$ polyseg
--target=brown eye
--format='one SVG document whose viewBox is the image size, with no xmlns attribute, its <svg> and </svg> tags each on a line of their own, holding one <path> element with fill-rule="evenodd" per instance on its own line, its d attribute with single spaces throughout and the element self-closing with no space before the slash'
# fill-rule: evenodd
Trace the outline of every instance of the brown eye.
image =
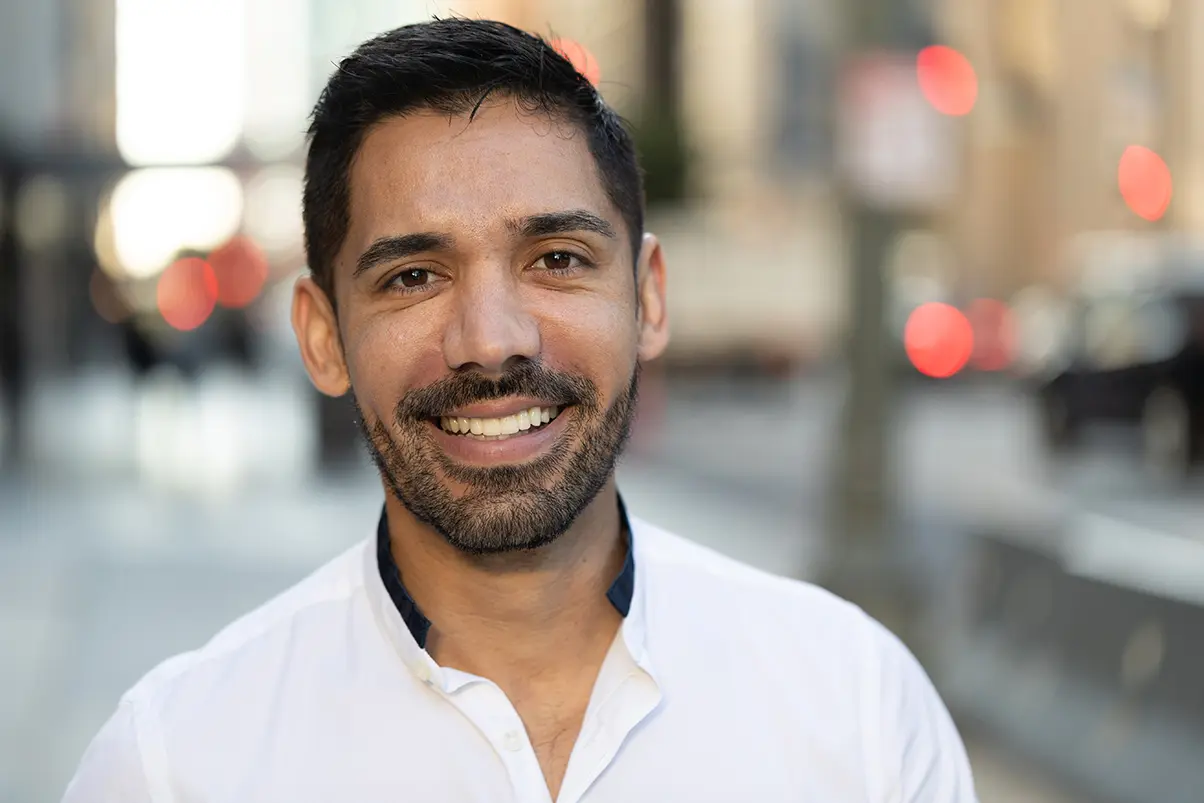
<svg viewBox="0 0 1204 803">
<path fill-rule="evenodd" d="M 541 257 L 540 261 L 543 265 L 544 269 L 555 272 L 566 272 L 571 270 L 578 266 L 582 261 L 574 254 L 567 252 L 551 252 Z"/>
<path fill-rule="evenodd" d="M 544 257 L 550 270 L 563 270 L 572 267 L 572 256 L 562 252 L 555 252 Z"/>
<path fill-rule="evenodd" d="M 423 269 L 412 269 L 404 271 L 397 276 L 394 281 L 406 288 L 413 288 L 422 286 L 428 283 L 430 272 Z"/>
</svg>

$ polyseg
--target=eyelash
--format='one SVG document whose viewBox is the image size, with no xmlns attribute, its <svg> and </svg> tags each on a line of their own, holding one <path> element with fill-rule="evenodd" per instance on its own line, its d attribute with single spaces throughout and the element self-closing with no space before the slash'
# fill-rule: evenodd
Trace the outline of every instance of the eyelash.
<svg viewBox="0 0 1204 803">
<path fill-rule="evenodd" d="M 557 255 L 568 256 L 577 263 L 567 268 L 543 268 L 544 272 L 556 275 L 565 275 L 570 274 L 582 268 L 587 269 L 595 267 L 594 263 L 576 252 L 564 249 L 555 249 L 542 254 L 531 264 L 536 264 L 550 256 Z M 418 294 L 424 292 L 431 286 L 429 283 L 413 287 L 406 287 L 398 283 L 400 278 L 406 274 L 420 271 L 428 274 L 433 277 L 438 275 L 433 270 L 422 268 L 415 268 L 411 267 L 398 272 L 384 282 L 384 289 L 406 295 Z"/>
<path fill-rule="evenodd" d="M 422 272 L 428 274 L 432 277 L 438 276 L 433 270 L 422 268 L 414 268 L 410 267 L 400 271 L 386 280 L 383 285 L 383 289 L 387 291 L 408 295 L 418 294 L 427 291 L 431 286 L 429 283 L 413 287 L 406 287 L 400 283 L 401 278 L 407 274 L 418 272 Z"/>
<path fill-rule="evenodd" d="M 576 261 L 577 264 L 568 268 L 544 268 L 545 271 L 553 274 L 562 275 L 570 273 L 582 268 L 588 269 L 595 267 L 594 263 L 585 257 L 573 251 L 564 249 L 555 249 L 547 252 L 541 255 L 533 264 L 537 263 L 551 256 L 556 255 L 566 256 Z"/>
</svg>

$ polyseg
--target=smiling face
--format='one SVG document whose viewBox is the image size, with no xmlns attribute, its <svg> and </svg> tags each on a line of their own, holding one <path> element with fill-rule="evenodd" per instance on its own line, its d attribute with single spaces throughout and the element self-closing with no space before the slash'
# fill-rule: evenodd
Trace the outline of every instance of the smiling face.
<svg viewBox="0 0 1204 803">
<path fill-rule="evenodd" d="M 607 483 L 631 427 L 640 362 L 658 356 L 666 344 L 663 261 L 655 239 L 647 235 L 636 266 L 622 217 L 607 197 L 582 131 L 542 115 L 525 114 L 507 100 L 483 106 L 472 120 L 431 112 L 386 120 L 369 130 L 350 174 L 350 227 L 334 266 L 338 319 L 321 291 L 308 278 L 299 282 L 294 301 L 294 324 L 309 372 L 320 390 L 334 396 L 352 389 L 367 442 L 386 484 L 410 512 L 465 552 L 486 553 L 538 547 L 564 532 Z"/>
</svg>

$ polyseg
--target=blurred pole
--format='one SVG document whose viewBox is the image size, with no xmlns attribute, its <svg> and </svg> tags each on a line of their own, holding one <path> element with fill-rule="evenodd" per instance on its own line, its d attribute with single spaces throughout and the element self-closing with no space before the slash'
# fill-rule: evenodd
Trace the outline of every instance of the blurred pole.
<svg viewBox="0 0 1204 803">
<path fill-rule="evenodd" d="M 686 190 L 689 163 L 681 116 L 681 65 L 680 50 L 684 9 L 680 0 L 642 0 L 643 44 L 643 91 L 634 114 L 636 147 L 640 154 L 644 171 L 645 198 L 650 210 L 665 204 L 676 204 L 683 200 Z"/>
<path fill-rule="evenodd" d="M 681 29 L 681 12 L 679 0 L 644 0 L 645 57 L 646 75 L 645 88 L 647 105 L 660 108 L 667 117 L 676 118 L 680 111 L 679 57 Z"/>
<path fill-rule="evenodd" d="M 8 415 L 8 436 L 0 450 L 0 472 L 13 467 L 21 458 L 22 428 L 21 417 L 24 373 L 21 331 L 21 270 L 15 223 L 15 212 L 19 182 L 17 170 L 0 170 L 0 415 Z"/>
<path fill-rule="evenodd" d="M 847 387 L 834 470 L 835 483 L 827 548 L 820 580 L 825 586 L 862 607 L 906 641 L 912 640 L 915 603 L 908 591 L 897 538 L 891 530 L 895 520 L 890 482 L 892 429 L 891 419 L 895 404 L 887 335 L 888 285 L 886 262 L 890 248 L 904 224 L 901 214 L 879 206 L 856 191 L 843 175 L 839 182 L 847 246 L 850 285 L 846 353 Z M 907 50 L 906 31 L 899 23 L 899 0 L 844 0 L 844 66 L 851 65 L 858 56 Z M 844 103 L 843 83 L 836 102 Z"/>
</svg>

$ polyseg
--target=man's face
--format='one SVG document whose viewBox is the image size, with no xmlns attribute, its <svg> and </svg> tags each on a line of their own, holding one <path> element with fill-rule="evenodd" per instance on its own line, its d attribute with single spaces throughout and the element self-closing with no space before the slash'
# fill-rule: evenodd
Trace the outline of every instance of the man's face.
<svg viewBox="0 0 1204 803">
<path fill-rule="evenodd" d="M 335 289 L 342 356 L 367 443 L 387 485 L 410 512 L 465 552 L 492 553 L 541 546 L 561 535 L 606 484 L 627 438 L 635 406 L 640 360 L 661 351 L 665 337 L 652 333 L 638 300 L 629 239 L 621 217 L 605 193 L 582 132 L 544 117 L 521 113 L 509 101 L 483 107 L 473 120 L 427 112 L 385 121 L 367 134 L 351 170 L 350 230 L 336 262 Z M 644 277 L 654 273 L 655 309 L 664 286 L 659 250 L 649 237 L 639 266 Z"/>
</svg>

